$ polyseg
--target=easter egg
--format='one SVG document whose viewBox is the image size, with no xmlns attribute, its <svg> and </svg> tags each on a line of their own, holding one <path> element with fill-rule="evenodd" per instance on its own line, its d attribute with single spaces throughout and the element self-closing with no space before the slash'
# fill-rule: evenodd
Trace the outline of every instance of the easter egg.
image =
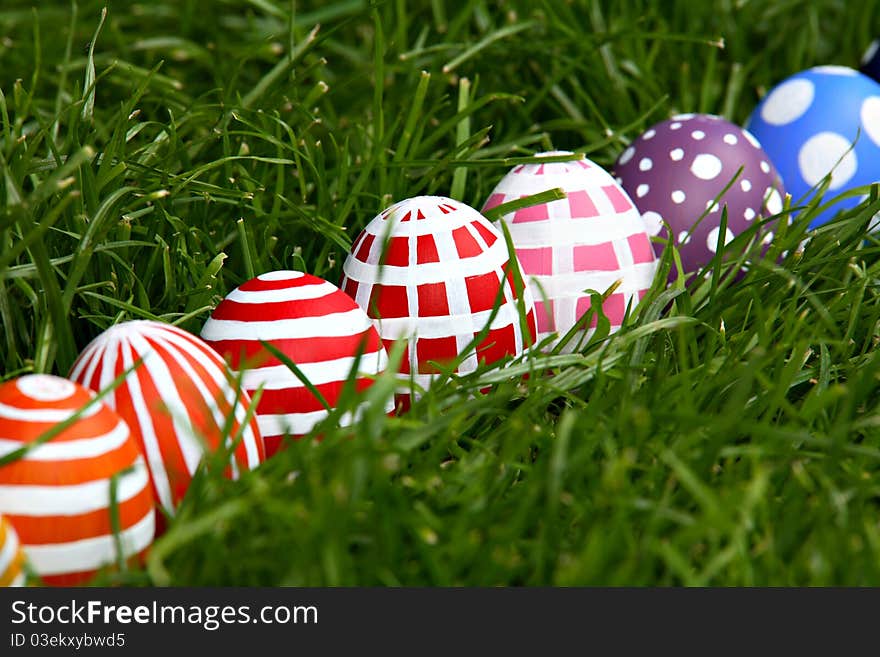
<svg viewBox="0 0 880 657">
<path fill-rule="evenodd" d="M 683 114 L 655 124 L 634 140 L 619 156 L 613 171 L 640 211 L 648 231 L 665 239 L 669 236 L 663 222 L 669 223 L 685 272 L 694 272 L 709 264 L 720 245 L 726 245 L 760 218 L 773 215 L 782 211 L 782 183 L 771 159 L 752 134 L 719 116 L 703 114 Z M 727 223 L 724 235 L 720 235 L 723 207 L 727 207 Z M 772 241 L 772 227 L 765 227 L 760 233 L 763 240 Z M 669 279 L 675 279 L 677 272 L 673 266 Z"/>
<path fill-rule="evenodd" d="M 92 402 L 95 393 L 60 377 L 36 374 L 23 376 L 0 385 L 0 456 L 23 453 L 0 467 L 0 510 L 15 527 L 29 563 L 46 584 L 68 586 L 86 583 L 101 567 L 117 563 L 118 559 L 141 559 L 154 538 L 154 505 L 147 467 L 124 419 L 102 402 Z M 49 431 L 58 431 L 58 425 L 70 421 L 51 440 L 37 441 Z M 114 536 L 114 526 L 118 524 L 119 534 Z"/>
<path fill-rule="evenodd" d="M 412 378 L 421 388 L 427 388 L 438 373 L 438 364 L 447 365 L 458 358 L 469 344 L 481 335 L 476 347 L 462 359 L 455 371 L 464 374 L 475 371 L 480 362 L 492 363 L 509 356 L 517 356 L 533 343 L 535 335 L 534 303 L 526 288 L 520 301 L 509 264 L 510 257 L 502 235 L 476 210 L 455 200 L 437 196 L 419 196 L 393 204 L 370 221 L 355 241 L 344 263 L 341 286 L 374 321 L 388 350 L 397 339 L 407 342 L 404 357 L 398 371 L 402 386 Z M 521 300 L 524 309 L 525 333 L 518 308 Z M 399 401 L 405 406 L 410 397 L 400 391 Z"/>
<path fill-rule="evenodd" d="M 221 444 L 231 451 L 228 474 L 236 478 L 240 470 L 253 469 L 264 460 L 263 442 L 255 420 L 246 421 L 250 400 L 246 393 L 237 394 L 226 363 L 215 351 L 196 336 L 176 327 L 156 321 L 136 320 L 113 325 L 95 338 L 83 351 L 72 367 L 69 379 L 97 392 L 107 387 L 140 359 L 143 363 L 127 375 L 124 381 L 103 399 L 126 421 L 146 458 L 156 499 L 169 514 L 173 513 L 186 491 L 207 450 L 215 451 Z"/>
<path fill-rule="evenodd" d="M 860 71 L 864 74 L 870 77 L 876 81 L 880 81 L 880 39 L 875 39 L 869 46 L 862 57 Z"/>
<path fill-rule="evenodd" d="M 572 161 L 522 164 L 513 168 L 494 188 L 484 206 L 485 211 L 507 202 L 559 187 L 566 193 L 566 198 L 524 208 L 505 215 L 502 219 L 508 226 L 517 255 L 535 301 L 538 335 L 539 341 L 556 333 L 556 341 L 567 333 L 590 307 L 589 289 L 604 293 L 615 283 L 620 283 L 602 304 L 613 331 L 620 327 L 627 309 L 635 307 L 651 285 L 657 266 L 649 236 L 637 210 L 626 193 L 605 170 L 584 157 Z M 598 323 L 594 315 L 591 325 L 563 345 L 562 351 L 573 351 Z M 546 156 L 571 154 L 565 151 L 539 154 Z"/>
<path fill-rule="evenodd" d="M 0 587 L 21 586 L 25 585 L 24 556 L 18 536 L 14 527 L 0 514 Z"/>
<path fill-rule="evenodd" d="M 263 274 L 239 286 L 219 304 L 203 327 L 201 336 L 242 375 L 244 388 L 251 392 L 262 386 L 262 393 L 257 406 L 257 420 L 265 441 L 267 457 L 277 452 L 285 435 L 297 438 L 309 433 L 315 425 L 329 415 L 329 411 L 290 367 L 263 347 L 261 341 L 271 344 L 290 360 L 330 407 L 335 408 L 343 391 L 343 386 L 356 364 L 355 389 L 361 393 L 372 385 L 375 377 L 387 367 L 387 354 L 370 320 L 355 302 L 334 285 L 320 278 L 303 272 L 282 270 Z M 346 426 L 354 419 L 346 414 L 339 421 Z M 392 411 L 394 401 L 389 399 L 387 411 Z"/>
<path fill-rule="evenodd" d="M 840 66 L 820 66 L 800 72 L 786 79 L 770 91 L 751 114 L 747 126 L 759 140 L 782 176 L 795 205 L 811 199 L 816 188 L 830 172 L 830 183 L 823 201 L 828 201 L 848 190 L 880 180 L 880 84 L 855 70 Z M 862 200 L 858 196 L 838 201 L 810 221 L 811 228 L 825 223 L 840 211 L 854 207 Z"/>
</svg>

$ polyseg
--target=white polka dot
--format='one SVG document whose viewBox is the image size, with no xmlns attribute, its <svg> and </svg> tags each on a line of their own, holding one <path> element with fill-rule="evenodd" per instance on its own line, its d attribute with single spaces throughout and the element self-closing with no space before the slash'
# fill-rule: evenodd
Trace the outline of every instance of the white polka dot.
<svg viewBox="0 0 880 657">
<path fill-rule="evenodd" d="M 615 176 L 615 181 L 620 185 L 622 185 L 622 178 L 619 176 Z"/>
<path fill-rule="evenodd" d="M 712 253 L 716 253 L 717 245 L 720 232 L 720 227 L 716 227 L 711 230 L 707 236 L 706 243 L 707 247 Z M 725 246 L 731 242 L 735 237 L 734 233 L 727 227 L 725 235 L 724 244 Z"/>
<path fill-rule="evenodd" d="M 746 129 L 743 129 L 743 134 L 752 146 L 758 149 L 762 148 L 760 143 L 757 139 L 751 132 Z"/>
<path fill-rule="evenodd" d="M 835 75 L 853 76 L 857 75 L 857 71 L 851 68 L 845 66 L 829 65 L 813 67 L 810 71 L 821 73 Z"/>
<path fill-rule="evenodd" d="M 832 173 L 829 189 L 834 190 L 841 188 L 851 179 L 856 172 L 858 165 L 855 153 L 850 149 L 851 143 L 841 135 L 831 132 L 821 132 L 808 139 L 801 148 L 798 154 L 798 165 L 804 181 L 811 187 L 816 185 L 830 172 Z"/>
<path fill-rule="evenodd" d="M 724 143 L 730 145 L 734 145 L 738 143 L 738 139 L 735 134 L 730 133 L 726 133 L 723 138 Z"/>
<path fill-rule="evenodd" d="M 696 140 L 701 140 L 706 137 L 705 132 L 704 132 L 700 130 L 696 130 L 691 132 L 691 137 Z"/>
<path fill-rule="evenodd" d="M 648 129 L 642 136 L 642 140 L 649 140 L 655 136 L 656 134 L 656 130 L 652 129 Z"/>
<path fill-rule="evenodd" d="M 762 239 L 763 244 L 770 244 L 772 241 L 774 237 L 774 233 L 771 231 L 769 231 L 766 236 Z"/>
<path fill-rule="evenodd" d="M 68 380 L 49 375 L 39 374 L 21 376 L 16 382 L 16 386 L 22 394 L 34 400 L 45 402 L 59 401 L 71 397 L 76 391 L 76 385 Z"/>
<path fill-rule="evenodd" d="M 770 92 L 763 104 L 760 113 L 761 118 L 766 122 L 773 125 L 783 125 L 793 122 L 807 112 L 815 97 L 815 87 L 810 80 L 803 78 L 797 78 L 782 83 Z"/>
<path fill-rule="evenodd" d="M 639 184 L 636 190 L 636 197 L 640 198 L 644 197 L 648 193 L 650 188 L 648 184 Z"/>
<path fill-rule="evenodd" d="M 679 161 L 683 158 L 684 154 L 684 150 L 680 148 L 676 148 L 671 150 L 669 154 L 670 158 L 674 161 Z"/>
<path fill-rule="evenodd" d="M 684 113 L 678 114 L 670 118 L 677 120 L 684 121 L 689 120 L 695 117 L 695 113 Z"/>
<path fill-rule="evenodd" d="M 691 240 L 691 235 L 686 231 L 681 231 L 678 235 L 678 240 L 679 244 L 684 245 L 688 244 Z"/>
<path fill-rule="evenodd" d="M 706 210 L 710 213 L 718 212 L 720 209 L 720 204 L 716 203 L 714 199 L 711 199 L 706 202 Z"/>
<path fill-rule="evenodd" d="M 765 173 L 769 173 L 770 171 L 770 167 L 768 163 L 766 161 L 762 160 L 760 163 L 760 167 L 763 172 Z"/>
<path fill-rule="evenodd" d="M 632 146 L 630 146 L 622 153 L 618 161 L 618 165 L 625 165 L 631 160 L 635 153 L 635 148 Z"/>
<path fill-rule="evenodd" d="M 744 217 L 746 221 L 749 221 L 753 220 L 756 214 L 754 210 L 750 207 L 748 207 L 744 212 Z"/>
<path fill-rule="evenodd" d="M 718 176 L 722 171 L 723 165 L 720 159 L 714 155 L 705 153 L 701 153 L 696 156 L 689 170 L 697 177 L 703 180 L 711 180 Z"/>
<path fill-rule="evenodd" d="M 867 64 L 877 53 L 880 46 L 880 40 L 874 40 L 869 46 L 865 52 L 861 60 L 862 64 Z"/>
<path fill-rule="evenodd" d="M 781 196 L 778 190 L 769 187 L 765 192 L 765 201 L 764 205 L 769 213 L 775 215 L 782 211 L 783 205 Z"/>
<path fill-rule="evenodd" d="M 876 96 L 871 96 L 864 101 L 861 108 L 860 115 L 862 125 L 865 131 L 870 138 L 876 145 L 880 146 L 880 97 Z"/>
<path fill-rule="evenodd" d="M 645 157 L 640 160 L 639 165 L 639 169 L 642 171 L 647 171 L 651 169 L 653 165 L 652 159 Z"/>
<path fill-rule="evenodd" d="M 676 190 L 671 193 L 671 198 L 675 204 L 680 204 L 685 201 L 686 197 L 685 193 L 681 190 Z"/>
<path fill-rule="evenodd" d="M 680 129 L 682 124 L 679 122 L 674 122 L 669 125 L 670 130 L 676 130 Z"/>
<path fill-rule="evenodd" d="M 653 211 L 648 211 L 642 214 L 642 219 L 646 228 L 650 235 L 658 235 L 663 227 L 662 216 Z"/>
<path fill-rule="evenodd" d="M 748 179 L 744 179 L 740 181 L 740 186 L 743 192 L 748 192 L 750 191 L 752 187 L 751 183 Z"/>
</svg>

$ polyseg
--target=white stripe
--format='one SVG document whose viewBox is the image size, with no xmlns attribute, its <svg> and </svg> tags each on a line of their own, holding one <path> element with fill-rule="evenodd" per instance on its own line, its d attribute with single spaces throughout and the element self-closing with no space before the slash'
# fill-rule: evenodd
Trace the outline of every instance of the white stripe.
<svg viewBox="0 0 880 657">
<path fill-rule="evenodd" d="M 461 354 L 477 332 L 486 324 L 488 317 L 478 326 L 474 326 L 475 321 L 464 276 L 457 274 L 460 263 L 456 263 L 454 276 L 450 277 L 449 267 L 445 268 L 447 272 L 446 291 L 448 308 L 451 316 L 462 318 L 458 321 L 446 322 L 448 335 L 454 335 L 456 340 L 456 353 Z M 440 263 L 454 263 L 458 257 L 456 244 L 451 233 L 437 235 L 435 240 Z M 482 276 L 496 269 L 509 259 L 506 248 L 500 249 L 500 240 L 485 253 L 494 255 L 497 260 L 490 265 L 483 257 L 469 259 L 462 262 L 477 261 L 483 271 L 476 272 Z M 475 351 L 473 349 L 458 366 L 458 371 L 465 372 L 474 371 L 478 365 Z M 418 330 L 418 337 L 427 337 L 421 321 Z M 501 306 L 500 316 L 506 306 Z M 417 370 L 415 363 L 410 370 Z M 411 352 L 417 352 L 416 348 Z"/>
<path fill-rule="evenodd" d="M 230 408 L 234 410 L 234 416 L 240 425 L 244 426 L 240 443 L 245 449 L 248 469 L 252 469 L 260 464 L 259 451 L 257 444 L 258 439 L 250 423 L 244 424 L 250 401 L 245 392 L 245 386 L 242 386 L 243 399 L 239 399 L 234 388 L 227 379 L 228 370 L 225 363 L 207 344 L 203 351 L 195 341 L 199 338 L 168 330 L 163 336 L 156 336 L 170 352 L 179 353 L 182 349 L 205 370 L 212 381 L 219 387 L 220 393 Z M 203 399 L 211 410 L 218 427 L 224 427 L 226 415 L 220 411 L 219 400 L 214 398 L 209 389 L 188 362 L 180 358 L 176 361 L 182 365 L 186 372 L 195 383 Z M 230 461 L 234 478 L 238 477 L 238 461 L 232 454 Z M 226 445 L 232 445 L 228 440 Z"/>
<path fill-rule="evenodd" d="M 96 570 L 115 561 L 117 557 L 114 535 L 106 535 L 98 537 L 63 543 L 36 545 L 24 545 L 24 551 L 29 561 L 39 575 L 45 576 Z M 135 524 L 119 533 L 123 556 L 127 558 L 140 552 L 151 544 L 155 533 L 155 513 L 151 508 L 144 517 Z"/>
<path fill-rule="evenodd" d="M 213 439 L 224 425 L 225 417 L 219 407 L 219 402 L 209 389 L 202 377 L 198 374 L 187 360 L 187 356 L 195 359 L 197 347 L 185 340 L 173 340 L 171 331 L 167 336 L 156 336 L 156 340 L 168 351 L 172 359 L 172 363 L 167 363 L 169 366 L 173 364 L 181 368 L 196 388 L 206 409 L 210 411 L 214 421 L 214 426 L 219 430 L 206 436 L 199 436 L 193 426 L 191 437 L 198 450 L 196 455 L 198 459 L 189 471 L 191 475 L 203 457 L 204 450 L 200 439 Z M 224 389 L 227 385 L 225 378 L 217 377 L 216 367 L 210 367 L 209 363 L 207 377 L 218 386 L 218 397 L 225 398 Z M 237 463 L 234 455 L 230 455 L 230 464 L 233 470 L 233 479 L 238 477 Z M 188 415 L 191 409 L 185 407 L 177 410 Z"/>
<path fill-rule="evenodd" d="M 411 374 L 399 373 L 397 377 L 399 384 L 396 390 L 396 394 L 410 395 L 412 393 L 415 401 L 422 396 L 422 391 L 427 391 L 434 380 L 441 376 L 440 374 L 421 374 L 417 373 Z"/>
<path fill-rule="evenodd" d="M 349 311 L 322 316 L 268 321 L 245 321 L 208 319 L 201 332 L 201 337 L 209 342 L 225 340 L 279 340 L 309 337 L 348 337 L 367 330 L 372 324 L 361 308 L 354 308 Z"/>
<path fill-rule="evenodd" d="M 592 288 L 603 294 L 617 280 L 623 281 L 614 293 L 628 293 L 633 294 L 650 287 L 658 265 L 657 261 L 634 264 L 626 270 L 574 272 L 567 274 L 543 275 L 526 276 L 534 298 L 542 298 L 541 289 L 550 300 L 583 296 L 584 288 Z"/>
<path fill-rule="evenodd" d="M 265 281 L 270 281 L 293 280 L 300 278 L 306 275 L 305 273 L 297 270 L 277 270 L 261 274 L 256 277 L 258 280 Z"/>
<path fill-rule="evenodd" d="M 137 429 L 140 435 L 144 450 L 144 454 L 148 463 L 153 485 L 162 507 L 167 510 L 173 509 L 173 503 L 169 480 L 156 433 L 136 372 L 134 372 L 127 377 L 126 383 L 138 425 Z M 126 370 L 133 362 L 130 345 L 125 344 L 123 348 L 123 366 Z M 102 378 L 106 373 L 111 363 L 105 363 L 105 367 L 102 373 Z M 115 348 L 112 357 L 115 362 Z"/>
<path fill-rule="evenodd" d="M 102 391 L 110 386 L 116 377 L 117 362 L 121 351 L 123 361 L 122 370 L 126 370 L 133 365 L 133 358 L 125 359 L 128 351 L 128 345 L 120 341 L 118 332 L 112 331 L 107 335 L 106 340 L 96 353 L 96 357 L 98 376 L 98 385 Z M 110 396 L 112 406 L 115 411 L 115 396 L 118 392 L 118 387 Z M 142 362 L 138 369 L 143 366 Z"/>
<path fill-rule="evenodd" d="M 5 514 L 32 517 L 74 516 L 108 508 L 110 504 L 110 477 L 81 484 L 65 485 L 0 485 L 0 506 Z M 118 478 L 117 499 L 120 504 L 136 496 L 147 486 L 149 481 L 145 463 L 139 455 L 134 464 L 134 469 Z"/>
<path fill-rule="evenodd" d="M 255 390 L 261 385 L 268 390 L 277 390 L 291 388 L 304 388 L 305 384 L 284 364 L 243 371 L 242 384 L 247 390 Z M 351 372 L 356 360 L 353 356 L 312 363 L 300 363 L 296 365 L 312 385 L 318 386 L 325 384 L 345 381 Z M 388 362 L 384 348 L 370 354 L 365 354 L 360 358 L 358 375 L 371 375 L 380 373 L 387 368 Z"/>
<path fill-rule="evenodd" d="M 79 375 L 88 362 L 89 358 L 89 353 L 93 350 L 94 339 L 80 354 L 74 363 L 68 375 L 70 380 L 75 381 L 78 379 Z"/>
<path fill-rule="evenodd" d="M 329 416 L 329 411 L 323 410 L 304 413 L 276 414 L 266 414 L 258 417 L 261 433 L 266 437 L 278 437 L 288 433 L 296 436 L 307 434 L 317 424 Z M 362 403 L 356 408 L 354 413 L 346 412 L 339 417 L 337 427 L 346 427 L 350 426 L 360 419 L 367 407 L 367 403 Z M 393 398 L 386 405 L 385 411 L 390 413 L 394 406 Z"/>
<path fill-rule="evenodd" d="M 26 582 L 25 581 L 25 575 L 23 571 L 13 579 L 9 586 L 15 588 L 24 587 Z"/>
<path fill-rule="evenodd" d="M 238 303 L 252 304 L 286 302 L 293 302 L 316 299 L 336 293 L 340 290 L 334 285 L 326 281 L 320 284 L 314 284 L 274 290 L 246 291 L 237 288 L 227 295 L 226 299 Z"/>
<path fill-rule="evenodd" d="M 65 441 L 49 441 L 31 449 L 26 454 L 25 459 L 29 461 L 60 461 L 98 457 L 117 449 L 129 439 L 130 435 L 129 427 L 121 419 L 111 431 L 103 435 L 85 439 Z M 0 458 L 26 445 L 19 441 L 0 438 Z"/>
<path fill-rule="evenodd" d="M 167 414 L 173 426 L 174 436 L 162 436 L 163 439 L 175 439 L 184 460 L 188 473 L 192 474 L 198 466 L 204 453 L 203 446 L 196 437 L 192 421 L 172 375 L 169 366 L 149 341 L 141 335 L 132 334 L 129 339 L 133 349 L 144 359 L 143 366 L 157 389 L 160 398 L 147 401 L 151 408 L 151 414 Z M 164 410 L 156 403 L 160 401 L 165 405 Z M 136 378 L 134 372 L 131 378 Z"/>
<path fill-rule="evenodd" d="M 317 423 L 330 415 L 325 409 L 306 413 L 290 414 L 269 414 L 259 415 L 257 419 L 260 430 L 264 438 L 282 436 L 286 434 L 301 435 L 308 433 Z"/>
<path fill-rule="evenodd" d="M 416 335 L 420 338 L 438 338 L 459 335 L 471 334 L 469 341 L 473 338 L 472 334 L 484 329 L 492 314 L 492 309 L 472 314 L 414 318 L 407 317 L 376 320 L 380 335 L 384 339 L 391 339 L 395 340 Z M 490 327 L 491 330 L 502 328 L 519 322 L 517 308 L 511 304 L 503 304 Z"/>
<path fill-rule="evenodd" d="M 0 403 L 0 418 L 28 422 L 54 424 L 61 423 L 69 419 L 79 410 L 78 408 L 56 409 L 25 409 Z M 102 410 L 102 402 L 94 402 L 78 417 L 85 418 L 93 416 Z"/>
<path fill-rule="evenodd" d="M 95 338 L 84 350 L 71 371 L 69 378 L 74 381 L 86 386 L 86 382 L 90 382 L 100 361 L 100 350 L 99 338 Z"/>
<path fill-rule="evenodd" d="M 14 529 L 8 522 L 5 523 L 6 533 L 6 539 L 4 544 L 0 548 L 0 576 L 6 574 L 17 555 L 20 544 Z"/>
<path fill-rule="evenodd" d="M 479 219 L 489 223 L 480 213 L 466 205 L 453 201 L 449 205 L 458 206 L 458 210 L 445 214 L 435 207 L 428 209 L 414 204 L 403 211 L 396 212 L 395 216 L 403 217 L 407 210 L 412 211 L 413 218 L 405 222 L 393 219 L 383 220 L 379 214 L 367 224 L 365 231 L 369 234 L 373 234 L 376 240 L 381 242 L 391 237 L 399 237 L 418 236 L 451 231 Z M 426 219 L 416 220 L 413 216 L 417 215 L 418 209 L 422 209 Z"/>
<path fill-rule="evenodd" d="M 448 282 L 452 276 L 462 279 L 476 275 L 483 275 L 504 265 L 511 258 L 503 239 L 496 240 L 491 247 L 478 256 L 460 259 L 455 249 L 445 257 L 439 253 L 440 244 L 446 237 L 453 238 L 444 232 L 434 235 L 440 257 L 440 262 L 419 264 L 415 267 L 386 265 L 380 266 L 361 262 L 352 255 L 348 256 L 343 266 L 343 272 L 349 277 L 361 283 L 373 284 L 379 282 L 385 285 L 419 285 L 429 283 Z"/>
<path fill-rule="evenodd" d="M 541 222 L 509 223 L 508 226 L 515 248 L 565 247 L 570 248 L 581 245 L 594 245 L 603 244 L 613 240 L 625 239 L 636 234 L 645 233 L 644 223 L 636 211 L 618 214 L 614 213 L 610 215 L 579 219 L 548 220 Z"/>
<path fill-rule="evenodd" d="M 577 164 L 578 159 L 567 162 L 544 164 L 544 173 L 538 175 L 536 171 L 540 163 L 528 164 L 525 169 L 519 172 L 510 172 L 500 181 L 492 193 L 509 195 L 513 198 L 518 198 L 560 188 L 567 193 L 585 190 L 601 194 L 601 186 L 619 186 L 606 170 L 594 164 L 585 170 Z"/>
</svg>

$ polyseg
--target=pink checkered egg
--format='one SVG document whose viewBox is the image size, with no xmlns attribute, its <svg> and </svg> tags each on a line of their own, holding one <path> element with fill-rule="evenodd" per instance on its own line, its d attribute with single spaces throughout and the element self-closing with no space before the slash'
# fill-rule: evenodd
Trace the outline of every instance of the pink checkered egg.
<svg viewBox="0 0 880 657">
<path fill-rule="evenodd" d="M 621 283 L 603 303 L 603 311 L 609 320 L 612 332 L 620 328 L 628 308 L 633 309 L 651 286 L 658 264 L 643 220 L 627 194 L 606 171 L 585 157 L 571 161 L 522 164 L 515 167 L 499 182 L 484 205 L 484 211 L 504 203 L 559 187 L 566 193 L 566 198 L 518 210 L 501 217 L 509 228 L 516 252 L 535 300 L 539 342 L 551 335 L 557 336 L 550 344 L 554 345 L 571 329 L 590 307 L 589 289 L 604 293 L 616 282 Z M 572 351 L 592 333 L 599 319 L 594 316 L 590 325 L 563 346 L 562 351 Z M 539 154 L 545 156 L 572 155 L 564 150 Z"/>
<path fill-rule="evenodd" d="M 497 229 L 476 210 L 456 200 L 438 196 L 418 196 L 393 204 L 370 221 L 355 241 L 344 263 L 341 286 L 373 320 L 389 353 L 398 340 L 407 343 L 399 370 L 401 381 L 398 402 L 404 410 L 409 403 L 408 386 L 411 377 L 420 388 L 427 388 L 443 367 L 460 359 L 455 370 L 462 375 L 475 371 L 480 363 L 491 363 L 521 354 L 535 342 L 534 304 L 527 288 L 518 294 L 505 241 Z M 476 340 L 475 349 L 465 349 Z M 521 318 L 520 305 L 526 314 Z"/>
</svg>

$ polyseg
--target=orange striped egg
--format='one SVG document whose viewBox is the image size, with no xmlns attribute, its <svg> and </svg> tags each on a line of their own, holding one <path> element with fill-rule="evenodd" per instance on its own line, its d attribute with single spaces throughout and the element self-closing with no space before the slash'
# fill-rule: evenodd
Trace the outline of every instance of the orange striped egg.
<svg viewBox="0 0 880 657">
<path fill-rule="evenodd" d="M 23 567 L 24 555 L 17 534 L 12 525 L 0 514 L 0 587 L 17 586 L 23 586 L 25 582 L 25 576 Z"/>
<path fill-rule="evenodd" d="M 85 583 L 103 566 L 116 563 L 119 557 L 140 559 L 153 541 L 155 519 L 153 498 L 146 465 L 126 423 L 103 402 L 92 402 L 94 393 L 72 382 L 54 376 L 37 374 L 24 376 L 0 385 L 0 458 L 12 458 L 0 468 L 0 510 L 15 527 L 29 563 L 46 584 L 67 586 Z M 67 425 L 49 440 L 38 440 L 68 421 Z"/>
<path fill-rule="evenodd" d="M 281 447 L 284 436 L 300 437 L 310 432 L 316 424 L 328 416 L 330 412 L 294 372 L 263 348 L 261 341 L 269 342 L 293 362 L 331 408 L 337 407 L 345 383 L 356 363 L 358 367 L 354 384 L 357 391 L 363 391 L 373 384 L 373 376 L 383 372 L 388 365 L 386 351 L 371 321 L 352 299 L 330 282 L 304 272 L 280 270 L 263 274 L 237 287 L 218 306 L 204 325 L 201 335 L 213 347 L 227 358 L 235 369 L 242 371 L 244 386 L 251 391 L 263 386 L 257 413 L 269 456 Z M 350 424 L 354 419 L 347 414 L 340 418 L 340 424 Z M 385 411 L 393 411 L 393 400 L 389 399 Z"/>
<path fill-rule="evenodd" d="M 156 498 L 165 510 L 172 513 L 185 494 L 206 450 L 216 450 L 221 443 L 231 450 L 227 475 L 236 478 L 241 470 L 253 469 L 264 460 L 264 445 L 256 420 L 246 417 L 251 400 L 243 390 L 238 394 L 230 379 L 231 375 L 223 359 L 199 338 L 177 327 L 153 321 L 138 320 L 121 323 L 106 330 L 85 348 L 71 370 L 70 379 L 96 391 L 103 389 L 141 358 L 143 363 L 127 375 L 124 382 L 106 397 L 107 403 L 129 424 L 147 459 Z"/>
</svg>

